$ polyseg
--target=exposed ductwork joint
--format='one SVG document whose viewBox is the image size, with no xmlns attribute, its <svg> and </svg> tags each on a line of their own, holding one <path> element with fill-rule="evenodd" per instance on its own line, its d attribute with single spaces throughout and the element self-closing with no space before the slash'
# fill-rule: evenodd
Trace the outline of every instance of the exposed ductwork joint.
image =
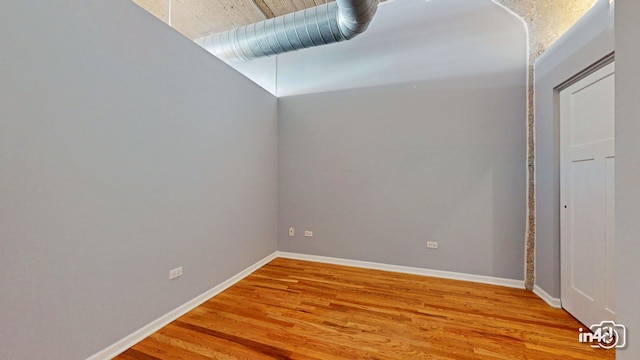
<svg viewBox="0 0 640 360">
<path fill-rule="evenodd" d="M 366 30 L 377 9 L 378 0 L 338 0 L 334 2 L 325 4 L 237 28 L 197 39 L 197 43 L 221 59 L 235 61 L 242 60 L 246 61 L 258 58 L 351 39 Z"/>
</svg>

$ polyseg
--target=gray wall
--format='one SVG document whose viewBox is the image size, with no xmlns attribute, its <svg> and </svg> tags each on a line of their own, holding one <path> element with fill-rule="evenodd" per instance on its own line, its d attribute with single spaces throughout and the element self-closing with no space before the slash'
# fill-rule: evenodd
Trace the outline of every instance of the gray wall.
<svg viewBox="0 0 640 360">
<path fill-rule="evenodd" d="M 638 65 L 640 61 L 640 43 L 638 39 L 640 27 L 637 17 L 640 12 L 640 3 L 636 0 L 617 0 L 616 5 L 616 145 L 616 261 L 617 266 L 616 287 L 616 320 L 628 327 L 627 348 L 618 352 L 617 359 L 622 360 L 640 359 L 640 311 L 638 305 L 640 294 L 640 209 L 640 187 L 638 186 L 640 178 L 640 103 L 637 98 L 640 93 L 640 75 Z"/>
<path fill-rule="evenodd" d="M 71 1 L 10 1 L 2 3 L 0 45 L 0 246 L 0 359 L 80 359 L 88 357 L 239 272 L 276 249 L 277 201 L 277 102 L 275 98 L 127 0 Z M 168 270 L 183 265 L 184 276 L 169 282 Z"/>
<path fill-rule="evenodd" d="M 559 115 L 556 98 L 557 92 L 553 89 L 613 51 L 614 45 L 613 12 L 607 0 L 600 0 L 592 10 L 538 59 L 535 64 L 535 108 L 536 156 L 536 284 L 553 297 L 560 298 L 560 179 L 559 166 L 560 157 L 559 134 Z"/>
<path fill-rule="evenodd" d="M 525 225 L 525 55 L 523 51 L 521 70 L 500 74 L 490 74 L 477 78 L 446 79 L 440 82 L 399 85 L 279 98 L 279 250 L 287 251 L 522 280 Z M 426 241 L 439 241 L 439 250 L 426 250 Z M 296 227 L 296 237 L 287 237 L 287 228 Z M 313 230 L 314 238 L 305 238 L 302 230 Z"/>
</svg>

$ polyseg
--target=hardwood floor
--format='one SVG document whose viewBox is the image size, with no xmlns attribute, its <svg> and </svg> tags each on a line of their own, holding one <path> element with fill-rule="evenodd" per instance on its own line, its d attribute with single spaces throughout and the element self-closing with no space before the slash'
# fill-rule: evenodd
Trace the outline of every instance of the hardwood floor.
<svg viewBox="0 0 640 360">
<path fill-rule="evenodd" d="M 592 349 L 589 345 L 578 342 L 580 324 L 563 310 L 551 308 L 534 294 L 528 291 L 489 285 L 278 258 L 263 267 L 225 291 L 162 329 L 118 356 L 118 360 L 145 359 L 350 359 L 615 359 L 615 350 Z"/>
</svg>

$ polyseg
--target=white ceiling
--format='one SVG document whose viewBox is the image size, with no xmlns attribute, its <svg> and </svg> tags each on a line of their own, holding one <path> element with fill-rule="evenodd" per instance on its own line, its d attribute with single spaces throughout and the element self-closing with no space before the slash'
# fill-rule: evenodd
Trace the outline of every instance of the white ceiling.
<svg viewBox="0 0 640 360">
<path fill-rule="evenodd" d="M 403 83 L 412 84 L 463 77 L 471 79 L 477 75 L 496 74 L 495 81 L 505 81 L 496 75 L 517 71 L 525 72 L 527 64 L 527 43 L 526 26 L 523 20 L 503 7 L 490 0 L 397 0 L 381 3 L 371 24 L 366 32 L 350 41 L 307 49 L 243 63 L 229 63 L 236 69 L 277 96 L 285 96 L 372 86 Z"/>
</svg>

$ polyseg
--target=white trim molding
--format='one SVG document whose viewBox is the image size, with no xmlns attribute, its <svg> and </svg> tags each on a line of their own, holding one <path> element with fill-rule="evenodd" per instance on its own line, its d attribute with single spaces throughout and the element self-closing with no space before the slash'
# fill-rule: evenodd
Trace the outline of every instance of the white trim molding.
<svg viewBox="0 0 640 360">
<path fill-rule="evenodd" d="M 445 271 L 427 269 L 370 262 L 320 256 L 277 251 L 277 257 L 318 262 L 363 268 L 410 274 L 457 280 L 468 281 L 479 283 L 524 289 L 524 280 L 518 280 L 499 278 L 487 276 Z"/>
<path fill-rule="evenodd" d="M 557 308 L 561 308 L 561 301 L 559 298 L 555 298 L 550 295 L 545 291 L 537 285 L 534 285 L 533 292 L 543 300 L 549 305 L 552 307 Z"/>
<path fill-rule="evenodd" d="M 111 359 L 193 309 L 232 286 L 258 269 L 278 257 L 292 259 L 319 262 L 340 265 L 418 275 L 465 281 L 516 288 L 524 289 L 524 281 L 461 273 L 395 265 L 321 256 L 276 251 L 225 281 L 155 320 L 129 335 L 88 358 L 86 360 L 96 360 Z M 553 307 L 560 307 L 560 300 L 552 297 L 535 285 L 534 292 Z"/>
<path fill-rule="evenodd" d="M 227 289 L 253 272 L 277 257 L 276 251 L 225 281 L 155 320 L 122 339 L 90 357 L 86 360 L 108 360 L 118 355 L 139 342 L 203 303 Z"/>
</svg>

